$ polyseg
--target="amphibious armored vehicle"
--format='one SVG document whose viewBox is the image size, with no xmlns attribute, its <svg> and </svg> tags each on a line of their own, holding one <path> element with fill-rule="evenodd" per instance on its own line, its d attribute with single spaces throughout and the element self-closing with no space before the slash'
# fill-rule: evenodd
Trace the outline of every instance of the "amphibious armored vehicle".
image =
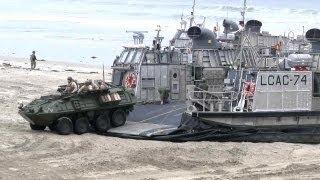
<svg viewBox="0 0 320 180">
<path fill-rule="evenodd" d="M 27 120 L 30 124 L 31 129 L 36 130 L 43 130 L 48 126 L 50 130 L 57 132 L 59 134 L 67 135 L 73 132 L 77 134 L 82 134 L 87 132 L 91 129 L 93 129 L 100 133 L 107 132 L 110 128 L 125 125 L 127 115 L 133 110 L 136 101 L 134 95 L 131 91 L 124 88 L 108 84 L 109 88 L 102 90 L 90 91 L 78 94 L 73 94 L 69 95 L 62 93 L 66 86 L 60 86 L 58 90 L 61 94 L 45 96 L 35 100 L 25 106 L 21 105 L 19 108 L 19 114 Z"/>
</svg>

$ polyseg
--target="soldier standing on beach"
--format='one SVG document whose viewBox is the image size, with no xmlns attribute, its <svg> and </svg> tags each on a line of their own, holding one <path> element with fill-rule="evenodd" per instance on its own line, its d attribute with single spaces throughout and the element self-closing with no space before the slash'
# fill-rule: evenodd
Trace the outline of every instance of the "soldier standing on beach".
<svg viewBox="0 0 320 180">
<path fill-rule="evenodd" d="M 31 69 L 35 69 L 36 67 L 36 61 L 37 59 L 35 55 L 35 51 L 32 51 L 32 53 L 30 57 L 31 65 Z"/>
</svg>

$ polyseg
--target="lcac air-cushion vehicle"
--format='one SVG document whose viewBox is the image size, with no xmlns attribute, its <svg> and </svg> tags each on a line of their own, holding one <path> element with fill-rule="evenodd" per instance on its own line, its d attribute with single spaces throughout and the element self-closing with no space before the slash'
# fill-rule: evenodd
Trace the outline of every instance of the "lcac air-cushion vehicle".
<svg viewBox="0 0 320 180">
<path fill-rule="evenodd" d="M 29 122 L 32 130 L 43 130 L 48 126 L 50 130 L 57 132 L 59 134 L 66 135 L 74 132 L 77 134 L 82 134 L 88 132 L 90 128 L 95 129 L 97 132 L 102 133 L 107 132 L 110 128 L 125 125 L 127 115 L 133 110 L 136 100 L 134 95 L 131 91 L 121 87 L 108 84 L 109 87 L 105 90 L 99 90 L 84 92 L 84 93 L 68 95 L 63 93 L 66 86 L 60 86 L 58 90 L 61 94 L 56 95 L 44 96 L 31 102 L 25 106 L 21 105 L 19 108 L 19 114 Z"/>
</svg>

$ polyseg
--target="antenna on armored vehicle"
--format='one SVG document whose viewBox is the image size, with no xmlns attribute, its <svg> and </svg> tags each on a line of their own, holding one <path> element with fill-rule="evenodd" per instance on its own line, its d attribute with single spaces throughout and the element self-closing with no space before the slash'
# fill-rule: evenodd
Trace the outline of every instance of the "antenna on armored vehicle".
<svg viewBox="0 0 320 180">
<path fill-rule="evenodd" d="M 136 45 L 139 44 L 143 44 L 144 38 L 144 36 L 145 38 L 144 33 L 148 33 L 148 31 L 126 31 L 126 33 L 133 33 L 134 44 Z"/>
</svg>

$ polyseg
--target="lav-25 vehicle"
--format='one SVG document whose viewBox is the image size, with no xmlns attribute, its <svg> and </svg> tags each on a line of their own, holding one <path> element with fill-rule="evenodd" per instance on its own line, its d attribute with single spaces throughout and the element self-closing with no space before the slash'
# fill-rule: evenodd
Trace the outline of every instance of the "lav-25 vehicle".
<svg viewBox="0 0 320 180">
<path fill-rule="evenodd" d="M 60 86 L 58 90 L 61 94 L 56 95 L 44 96 L 31 102 L 25 106 L 21 105 L 19 108 L 19 114 L 29 122 L 32 130 L 43 130 L 48 126 L 50 130 L 57 132 L 58 134 L 67 135 L 73 132 L 77 134 L 82 134 L 88 132 L 91 128 L 100 133 L 107 132 L 110 128 L 125 125 L 127 115 L 133 110 L 136 100 L 134 95 L 131 91 L 121 87 L 108 84 L 109 87 L 105 90 L 100 90 L 84 92 L 84 93 L 68 95 L 63 93 L 66 86 Z"/>
</svg>

